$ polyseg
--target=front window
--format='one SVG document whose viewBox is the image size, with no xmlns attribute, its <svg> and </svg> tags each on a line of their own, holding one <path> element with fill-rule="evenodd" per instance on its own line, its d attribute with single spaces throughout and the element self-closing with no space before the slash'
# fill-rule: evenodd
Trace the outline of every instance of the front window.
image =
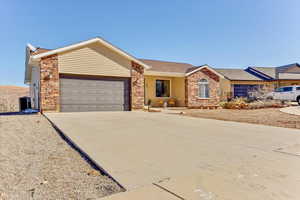
<svg viewBox="0 0 300 200">
<path fill-rule="evenodd" d="M 283 90 L 285 92 L 289 92 L 293 90 L 293 87 L 284 87 Z"/>
<path fill-rule="evenodd" d="M 275 92 L 283 92 L 283 88 L 276 88 Z"/>
<path fill-rule="evenodd" d="M 170 97 L 170 80 L 156 80 L 156 97 Z"/>
<path fill-rule="evenodd" d="M 206 79 L 202 79 L 198 81 L 199 90 L 198 92 L 198 96 L 201 98 L 209 98 L 209 84 L 207 80 Z"/>
</svg>

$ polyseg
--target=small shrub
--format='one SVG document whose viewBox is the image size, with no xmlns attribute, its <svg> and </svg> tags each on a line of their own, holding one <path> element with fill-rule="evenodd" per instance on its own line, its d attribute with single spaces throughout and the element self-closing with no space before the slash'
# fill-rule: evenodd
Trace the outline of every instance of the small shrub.
<svg viewBox="0 0 300 200">
<path fill-rule="evenodd" d="M 246 109 L 248 106 L 247 102 L 246 104 L 246 99 L 242 98 L 237 98 L 230 101 L 226 102 L 224 102 L 220 103 L 220 106 L 225 109 Z"/>
<path fill-rule="evenodd" d="M 286 106 L 281 101 L 269 100 L 262 100 L 248 101 L 244 98 L 236 98 L 231 101 L 227 102 L 221 102 L 220 105 L 222 108 L 227 109 L 253 109 L 270 108 L 280 108 Z"/>
</svg>

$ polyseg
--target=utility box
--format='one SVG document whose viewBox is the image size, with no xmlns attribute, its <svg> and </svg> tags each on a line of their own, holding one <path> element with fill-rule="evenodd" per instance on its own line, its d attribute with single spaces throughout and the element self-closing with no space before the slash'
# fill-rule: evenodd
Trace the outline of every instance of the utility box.
<svg viewBox="0 0 300 200">
<path fill-rule="evenodd" d="M 27 110 L 25 109 L 29 109 L 33 108 L 31 106 L 31 98 L 29 97 L 20 97 L 19 100 L 19 104 L 20 112 Z"/>
</svg>

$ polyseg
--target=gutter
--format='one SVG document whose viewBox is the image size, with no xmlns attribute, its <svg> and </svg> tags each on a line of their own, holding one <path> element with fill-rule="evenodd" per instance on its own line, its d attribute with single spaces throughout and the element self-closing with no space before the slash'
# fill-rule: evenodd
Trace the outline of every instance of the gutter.
<svg viewBox="0 0 300 200">
<path fill-rule="evenodd" d="M 266 80 L 273 80 L 274 78 L 263 73 L 251 67 L 247 67 L 249 68 L 245 69 L 245 71 L 253 75 Z"/>
</svg>

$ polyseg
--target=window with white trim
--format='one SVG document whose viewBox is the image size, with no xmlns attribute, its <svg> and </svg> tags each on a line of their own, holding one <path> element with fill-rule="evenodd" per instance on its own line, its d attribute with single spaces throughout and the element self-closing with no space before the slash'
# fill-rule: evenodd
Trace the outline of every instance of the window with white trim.
<svg viewBox="0 0 300 200">
<path fill-rule="evenodd" d="M 202 79 L 198 81 L 198 97 L 203 98 L 209 98 L 209 83 L 206 79 Z"/>
</svg>

